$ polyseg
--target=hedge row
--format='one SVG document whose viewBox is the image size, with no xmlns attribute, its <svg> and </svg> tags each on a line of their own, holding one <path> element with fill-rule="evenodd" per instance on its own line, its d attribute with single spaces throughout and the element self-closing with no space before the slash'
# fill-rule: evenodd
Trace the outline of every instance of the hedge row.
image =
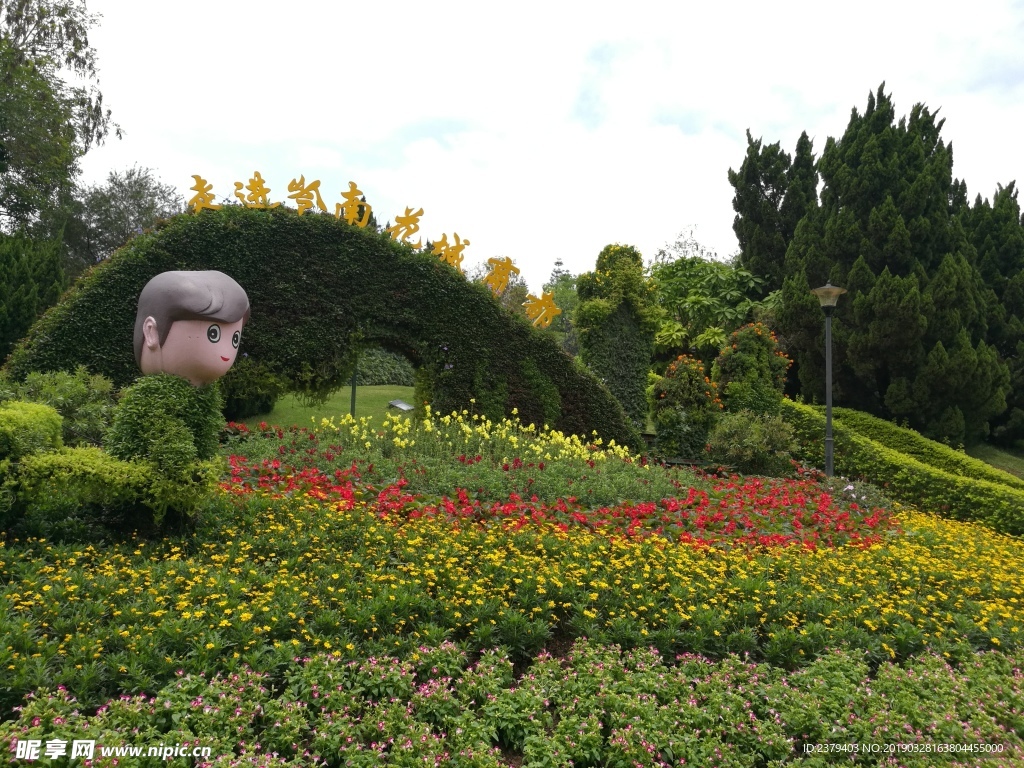
<svg viewBox="0 0 1024 768">
<path fill-rule="evenodd" d="M 381 349 L 371 348 L 360 353 L 357 366 L 357 385 L 362 386 L 375 386 L 386 385 L 411 387 L 415 385 L 415 371 L 409 361 L 401 355 Z"/>
<path fill-rule="evenodd" d="M 895 450 L 858 433 L 838 419 L 833 419 L 834 467 L 838 474 L 853 478 L 861 478 L 886 489 L 887 494 L 894 499 L 943 516 L 959 520 L 981 522 L 999 532 L 1015 535 L 1024 534 L 1024 491 L 986 480 L 959 476 L 924 463 L 913 457 Z M 820 467 L 824 464 L 825 416 L 810 406 L 796 403 L 783 399 L 782 415 L 794 426 L 799 444 L 795 456 L 804 462 Z"/>
<path fill-rule="evenodd" d="M 229 205 L 221 210 L 175 216 L 157 231 L 139 236 L 77 283 L 62 302 L 45 314 L 7 360 L 8 373 L 21 380 L 31 371 L 72 370 L 80 363 L 124 387 L 138 376 L 131 347 L 137 298 L 146 281 L 163 271 L 216 269 L 232 276 L 247 290 L 252 308 L 251 322 L 243 332 L 239 353 L 288 379 L 291 389 L 318 399 L 349 383 L 357 349 L 375 345 L 402 355 L 417 367 L 417 402 L 430 401 L 437 413 L 475 407 L 496 420 L 516 409 L 523 421 L 548 424 L 566 433 L 588 435 L 595 430 L 604 438 L 639 449 L 642 441 L 616 400 L 591 372 L 578 368 L 550 336 L 502 308 L 485 286 L 467 281 L 463 275 L 427 252 L 417 252 L 377 232 L 361 229 L 327 215 L 299 215 L 290 209 L 256 210 Z"/>
<path fill-rule="evenodd" d="M 833 408 L 834 417 L 840 419 L 844 425 L 860 434 L 899 452 L 913 457 L 924 463 L 947 472 L 981 480 L 985 480 L 1024 490 L 1024 479 L 1003 471 L 941 443 L 925 438 L 913 429 L 901 427 L 891 422 L 860 411 L 846 408 Z M 819 405 L 816 409 L 823 414 L 825 408 Z"/>
</svg>

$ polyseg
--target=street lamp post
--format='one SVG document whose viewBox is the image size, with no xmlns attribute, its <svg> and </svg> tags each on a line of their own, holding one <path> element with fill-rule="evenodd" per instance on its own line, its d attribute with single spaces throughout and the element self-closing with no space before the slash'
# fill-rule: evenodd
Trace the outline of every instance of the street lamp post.
<svg viewBox="0 0 1024 768">
<path fill-rule="evenodd" d="M 825 315 L 826 380 L 826 425 L 825 448 L 825 473 L 827 477 L 832 477 L 834 472 L 833 459 L 832 402 L 832 360 L 831 319 L 839 297 L 848 291 L 844 288 L 833 286 L 828 282 L 826 285 L 811 291 L 817 297 Z"/>
</svg>

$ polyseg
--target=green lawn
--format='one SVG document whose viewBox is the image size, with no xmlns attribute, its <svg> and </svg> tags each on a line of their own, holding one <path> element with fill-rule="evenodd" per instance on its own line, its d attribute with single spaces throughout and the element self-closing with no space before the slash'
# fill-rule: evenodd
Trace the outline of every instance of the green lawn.
<svg viewBox="0 0 1024 768">
<path fill-rule="evenodd" d="M 1012 449 L 1002 449 L 986 444 L 980 444 L 966 449 L 966 454 L 985 462 L 994 467 L 1024 479 L 1024 452 Z"/>
<path fill-rule="evenodd" d="M 286 395 L 280 399 L 271 413 L 257 416 L 242 421 L 248 426 L 254 429 L 261 421 L 280 426 L 309 426 L 313 417 L 318 421 L 323 417 L 336 417 L 349 413 L 351 404 L 351 387 L 346 387 L 331 396 L 324 405 L 313 407 L 303 407 L 293 395 Z M 413 405 L 414 388 L 401 386 L 382 385 L 378 386 L 359 386 L 356 390 L 356 406 L 355 413 L 357 417 L 370 416 L 376 424 L 382 423 L 384 416 L 389 412 L 388 403 L 396 398 Z M 401 413 L 392 408 L 391 413 Z"/>
</svg>

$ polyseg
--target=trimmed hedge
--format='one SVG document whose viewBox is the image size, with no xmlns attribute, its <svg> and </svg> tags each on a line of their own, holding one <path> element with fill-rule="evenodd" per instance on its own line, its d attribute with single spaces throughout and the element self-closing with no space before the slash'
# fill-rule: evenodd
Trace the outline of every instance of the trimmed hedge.
<svg viewBox="0 0 1024 768">
<path fill-rule="evenodd" d="M 1024 479 L 998 469 L 978 459 L 971 457 L 944 444 L 926 438 L 913 429 L 901 427 L 891 422 L 860 411 L 846 408 L 833 408 L 833 416 L 842 420 L 843 424 L 860 434 L 895 450 L 913 457 L 924 463 L 945 471 L 971 478 L 989 481 L 1024 490 Z M 824 412 L 824 406 L 816 406 L 820 413 Z"/>
<path fill-rule="evenodd" d="M 595 271 L 582 274 L 577 278 L 578 303 L 573 320 L 579 338 L 580 358 L 608 387 L 618 400 L 636 428 L 643 428 L 647 418 L 646 379 L 653 355 L 656 324 L 652 292 L 643 275 L 643 257 L 633 246 L 607 245 L 597 257 Z"/>
<path fill-rule="evenodd" d="M 0 460 L 8 459 L 14 461 L 36 452 L 58 449 L 62 444 L 62 419 L 55 409 L 45 404 L 16 401 L 9 401 L 0 404 Z"/>
<path fill-rule="evenodd" d="M 291 209 L 258 210 L 226 205 L 222 210 L 177 216 L 134 240 L 79 281 L 60 303 L 41 318 L 7 360 L 6 369 L 19 380 L 32 371 L 73 370 L 79 363 L 125 387 L 138 376 L 131 346 L 137 297 L 148 279 L 167 270 L 221 270 L 245 287 L 252 305 L 252 320 L 243 332 L 240 351 L 288 380 L 293 391 L 320 400 L 350 381 L 355 348 L 375 345 L 405 356 L 418 370 L 417 406 L 428 398 L 435 412 L 444 413 L 486 403 L 488 416 L 496 420 L 516 409 L 524 422 L 545 423 L 557 389 L 560 411 L 552 426 L 566 433 L 588 435 L 595 429 L 602 437 L 638 449 L 642 442 L 617 401 L 592 373 L 578 369 L 551 336 L 503 309 L 485 286 L 470 282 L 438 258 L 393 241 L 389 236 L 352 226 L 329 215 L 299 215 Z M 532 360 L 537 370 L 527 372 L 526 360 Z"/>
<path fill-rule="evenodd" d="M 407 359 L 401 355 L 378 348 L 372 348 L 360 352 L 357 365 L 357 386 L 376 386 L 385 385 L 415 387 L 415 371 Z"/>
<path fill-rule="evenodd" d="M 986 480 L 962 477 L 924 463 L 913 457 L 885 446 L 845 426 L 841 420 L 833 418 L 834 460 L 836 473 L 852 478 L 862 478 L 882 488 L 893 499 L 942 516 L 963 521 L 978 521 L 1002 533 L 1017 535 L 1024 533 L 1024 491 Z M 799 446 L 793 455 L 801 461 L 822 468 L 824 464 L 825 417 L 813 407 L 783 399 L 782 404 L 782 417 L 794 426 Z"/>
<path fill-rule="evenodd" d="M 151 461 L 125 461 L 93 446 L 84 446 L 25 456 L 8 486 L 13 491 L 17 502 L 8 508 L 6 517 L 0 512 L 0 529 L 10 527 L 19 534 L 71 541 L 80 541 L 135 532 L 151 536 L 169 521 L 173 527 L 190 518 L 213 490 L 222 468 L 214 462 L 193 462 L 187 475 L 167 476 L 164 466 Z"/>
</svg>

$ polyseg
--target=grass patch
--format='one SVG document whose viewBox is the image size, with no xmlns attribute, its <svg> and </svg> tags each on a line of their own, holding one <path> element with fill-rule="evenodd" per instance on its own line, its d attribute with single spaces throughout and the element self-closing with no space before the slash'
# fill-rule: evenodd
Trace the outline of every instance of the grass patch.
<svg viewBox="0 0 1024 768">
<path fill-rule="evenodd" d="M 252 417 L 242 421 L 251 428 L 255 428 L 262 420 L 272 425 L 287 426 L 296 425 L 305 427 L 310 425 L 312 418 L 318 422 L 322 418 L 336 418 L 350 412 L 351 400 L 351 387 L 346 387 L 332 395 L 324 405 L 312 407 L 303 406 L 295 396 L 290 394 L 281 398 L 271 413 Z M 372 418 L 374 422 L 380 424 L 389 411 L 388 404 L 391 400 L 400 399 L 413 405 L 414 387 L 387 385 L 376 386 L 359 386 L 356 390 L 356 416 L 360 418 L 366 416 Z"/>
<path fill-rule="evenodd" d="M 1024 456 L 1022 452 L 1009 449 L 1003 449 L 987 444 L 980 444 L 966 449 L 967 454 L 984 462 L 996 468 L 1024 479 Z"/>
</svg>

